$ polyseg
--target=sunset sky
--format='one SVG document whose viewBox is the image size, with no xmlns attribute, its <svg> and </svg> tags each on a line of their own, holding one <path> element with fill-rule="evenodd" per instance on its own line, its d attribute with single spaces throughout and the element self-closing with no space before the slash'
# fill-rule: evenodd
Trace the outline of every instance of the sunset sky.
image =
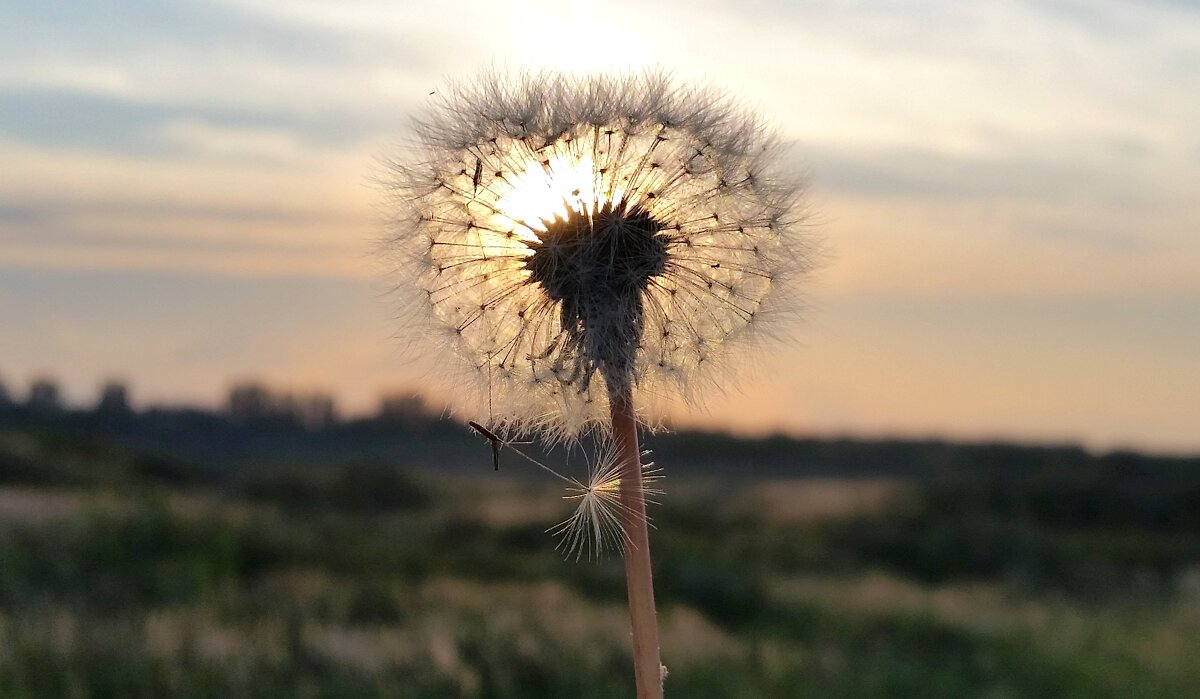
<svg viewBox="0 0 1200 699">
<path fill-rule="evenodd" d="M 808 178 L 810 208 L 827 250 L 822 267 L 806 286 L 808 310 L 789 349 L 755 357 L 739 388 L 711 400 L 708 411 L 679 412 L 678 421 L 750 432 L 1077 441 L 1098 449 L 1128 446 L 1163 451 L 1200 451 L 1200 8 L 1184 0 L 1011 2 L 503 2 L 78 0 L 69 2 L 10 0 L 0 7 L 0 381 L 20 397 L 34 376 L 57 376 L 74 402 L 89 402 L 107 377 L 129 380 L 138 404 L 197 402 L 216 406 L 234 379 L 256 376 L 282 388 L 333 390 L 348 413 L 372 409 L 382 389 L 417 386 L 443 395 L 454 387 L 404 356 L 374 248 L 388 215 L 376 177 L 405 141 L 407 120 L 445 81 L 495 67 L 620 71 L 654 66 L 729 89 L 772 119 L 792 145 L 789 157 Z"/>
</svg>

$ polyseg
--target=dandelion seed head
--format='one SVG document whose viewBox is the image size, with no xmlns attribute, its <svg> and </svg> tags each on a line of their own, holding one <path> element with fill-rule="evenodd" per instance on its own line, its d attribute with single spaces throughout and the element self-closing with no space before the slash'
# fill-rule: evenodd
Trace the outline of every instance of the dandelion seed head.
<svg viewBox="0 0 1200 699">
<path fill-rule="evenodd" d="M 556 436 L 572 436 L 607 417 L 607 390 L 629 388 L 694 397 L 696 387 L 745 350 L 735 341 L 752 336 L 748 329 L 792 306 L 791 283 L 809 268 L 798 181 L 777 166 L 780 145 L 761 120 L 719 92 L 678 84 L 659 72 L 629 77 L 575 77 L 546 73 L 512 78 L 493 75 L 438 91 L 438 99 L 416 123 L 412 157 L 391 164 L 390 185 L 398 208 L 388 249 L 394 253 L 427 337 L 441 337 L 474 373 L 481 394 L 486 390 L 498 428 L 543 429 Z"/>
</svg>

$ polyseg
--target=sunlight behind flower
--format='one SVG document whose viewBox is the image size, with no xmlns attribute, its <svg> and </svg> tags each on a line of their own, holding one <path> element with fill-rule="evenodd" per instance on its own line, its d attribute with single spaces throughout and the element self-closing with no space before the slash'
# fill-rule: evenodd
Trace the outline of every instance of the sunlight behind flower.
<svg viewBox="0 0 1200 699">
<path fill-rule="evenodd" d="M 580 214 L 591 214 L 597 207 L 600 197 L 600 178 L 591 159 L 586 156 L 575 158 L 567 153 L 556 153 L 546 166 L 535 160 L 528 161 L 523 169 L 508 179 L 509 190 L 497 199 L 495 207 L 504 217 L 525 222 L 529 227 L 542 232 L 546 230 L 545 223 L 556 219 L 565 220 L 569 214 L 568 208 Z"/>
<path fill-rule="evenodd" d="M 810 249 L 797 177 L 787 170 L 771 128 L 716 89 L 677 83 L 662 73 L 619 78 L 527 75 L 510 80 L 488 74 L 472 83 L 447 86 L 415 126 L 424 149 L 407 163 L 396 163 L 397 216 L 390 246 L 400 263 L 399 272 L 416 282 L 409 303 L 414 323 L 432 321 L 425 336 L 451 351 L 476 378 L 474 395 L 462 395 L 457 407 L 486 407 L 489 425 L 496 429 L 546 428 L 563 439 L 608 419 L 606 388 L 594 392 L 592 378 L 602 376 L 608 389 L 636 383 L 645 396 L 680 395 L 687 401 L 700 399 L 717 376 L 749 358 L 747 339 L 761 338 L 760 325 L 795 312 L 792 283 L 808 273 Z"/>
<path fill-rule="evenodd" d="M 552 440 L 574 440 L 591 427 L 611 439 L 612 458 L 597 457 L 586 484 L 571 483 L 577 512 L 556 529 L 568 554 L 621 544 L 630 614 L 634 672 L 638 699 L 662 699 L 663 677 L 646 512 L 646 475 L 640 457 L 636 397 L 665 390 L 697 401 L 706 395 L 705 381 L 729 383 L 728 358 L 744 362 L 763 322 L 795 312 L 791 284 L 808 273 L 813 243 L 804 224 L 800 179 L 784 161 L 775 132 L 756 114 L 712 87 L 680 84 L 661 71 L 622 77 L 555 74 L 482 75 L 472 82 L 452 84 L 413 125 L 418 148 L 394 162 L 390 190 L 397 207 L 385 253 L 399 262 L 400 290 L 417 323 L 429 320 L 430 349 L 462 360 L 480 391 L 475 409 L 486 412 L 486 424 L 468 423 L 490 441 L 496 463 L 509 434 L 534 433 Z"/>
</svg>

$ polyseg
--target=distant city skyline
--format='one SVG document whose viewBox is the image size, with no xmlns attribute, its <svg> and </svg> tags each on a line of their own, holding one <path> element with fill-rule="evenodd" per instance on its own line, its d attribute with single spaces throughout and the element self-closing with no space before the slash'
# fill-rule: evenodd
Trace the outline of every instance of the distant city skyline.
<svg viewBox="0 0 1200 699">
<path fill-rule="evenodd" d="M 15 406 L 43 416 L 64 413 L 130 415 L 155 411 L 200 410 L 224 416 L 236 424 L 265 420 L 281 420 L 314 431 L 363 419 L 406 422 L 436 418 L 453 420 L 465 425 L 468 420 L 485 416 L 454 410 L 452 404 L 411 385 L 377 389 L 372 400 L 346 409 L 333 390 L 301 389 L 245 378 L 227 382 L 217 400 L 199 402 L 185 399 L 138 400 L 136 386 L 122 380 L 108 379 L 93 386 L 91 391 L 67 390 L 51 375 L 39 375 L 23 388 L 8 382 L 0 373 L 0 409 Z M 1200 449 L 1159 449 L 1129 444 L 1096 445 L 1068 437 L 1043 438 L 995 433 L 966 434 L 840 430 L 741 429 L 726 424 L 679 418 L 661 413 L 646 417 L 661 429 L 697 429 L 753 438 L 780 435 L 797 438 L 922 441 L 926 440 L 960 442 L 965 444 L 997 442 L 1031 446 L 1081 446 L 1097 454 L 1128 450 L 1151 454 L 1196 456 Z"/>
<path fill-rule="evenodd" d="M 812 224 L 826 240 L 822 266 L 807 287 L 805 319 L 789 333 L 796 342 L 748 356 L 744 373 L 700 409 L 660 405 L 677 422 L 757 435 L 768 432 L 991 438 L 1184 452 L 1200 451 L 1200 111 L 1200 9 L 1186 3 L 1052 0 L 970 4 L 933 0 L 896 4 L 609 2 L 421 3 L 233 0 L 131 0 L 67 5 L 19 0 L 0 6 L 0 284 L 0 376 L 12 398 L 39 376 L 57 377 L 67 402 L 90 398 L 110 378 L 129 382 L 133 403 L 219 405 L 233 381 L 254 377 L 296 393 L 330 392 L 349 414 L 373 410 L 381 387 L 412 387 L 438 400 L 454 398 L 455 382 L 435 361 L 410 361 L 374 245 L 387 230 L 381 159 L 405 147 L 407 118 L 450 78 L 469 77 L 492 65 L 578 71 L 662 68 L 731 90 L 775 121 L 808 181 Z"/>
<path fill-rule="evenodd" d="M 280 415 L 293 416 L 300 422 L 317 426 L 349 418 L 368 416 L 403 416 L 439 414 L 446 409 L 419 389 L 402 387 L 378 390 L 374 405 L 347 412 L 343 411 L 334 392 L 321 390 L 298 391 L 252 379 L 229 381 L 221 399 L 215 403 L 199 403 L 177 400 L 156 401 L 136 400 L 136 387 L 125 381 L 110 379 L 97 384 L 91 394 L 80 391 L 65 392 L 60 382 L 51 375 L 39 375 L 25 387 L 11 385 L 0 374 L 0 406 L 11 405 L 54 411 L 78 411 L 119 412 L 182 408 L 198 408 L 226 414 L 235 419 Z"/>
</svg>

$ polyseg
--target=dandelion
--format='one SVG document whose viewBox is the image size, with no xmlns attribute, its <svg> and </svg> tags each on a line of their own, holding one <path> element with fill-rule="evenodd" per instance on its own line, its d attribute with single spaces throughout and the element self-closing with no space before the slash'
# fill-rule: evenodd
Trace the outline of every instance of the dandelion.
<svg viewBox="0 0 1200 699">
<path fill-rule="evenodd" d="M 776 166 L 781 148 L 764 123 L 720 92 L 678 84 L 658 72 L 623 78 L 577 78 L 547 73 L 510 79 L 494 75 L 439 91 L 431 108 L 415 125 L 417 153 L 393 165 L 392 187 L 398 208 L 391 244 L 422 324 L 460 359 L 487 400 L 489 426 L 503 434 L 535 429 L 560 440 L 594 427 L 611 436 L 615 451 L 611 472 L 579 493 L 579 520 L 610 540 L 616 526 L 624 546 L 639 697 L 661 696 L 661 680 L 634 396 L 676 394 L 695 401 L 720 375 L 713 366 L 725 366 L 766 318 L 789 310 L 788 282 L 807 269 L 797 182 Z"/>
</svg>

